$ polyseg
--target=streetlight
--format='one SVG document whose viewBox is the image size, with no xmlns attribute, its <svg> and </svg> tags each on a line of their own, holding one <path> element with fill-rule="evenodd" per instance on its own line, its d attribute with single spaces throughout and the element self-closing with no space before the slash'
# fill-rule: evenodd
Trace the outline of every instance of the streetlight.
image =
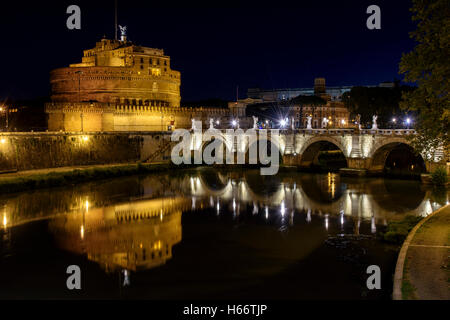
<svg viewBox="0 0 450 320">
<path fill-rule="evenodd" d="M 409 129 L 409 126 L 411 122 L 411 120 L 409 117 L 406 119 L 407 129 Z"/>
<path fill-rule="evenodd" d="M 392 123 L 392 128 L 395 128 L 397 119 L 394 117 L 393 117 L 391 121 Z"/>
<path fill-rule="evenodd" d="M 280 120 L 280 126 L 283 127 L 286 125 L 287 121 L 285 119 L 281 119 L 283 120 Z"/>
<path fill-rule="evenodd" d="M 237 123 L 236 120 L 232 120 L 232 126 L 235 127 Z"/>
</svg>

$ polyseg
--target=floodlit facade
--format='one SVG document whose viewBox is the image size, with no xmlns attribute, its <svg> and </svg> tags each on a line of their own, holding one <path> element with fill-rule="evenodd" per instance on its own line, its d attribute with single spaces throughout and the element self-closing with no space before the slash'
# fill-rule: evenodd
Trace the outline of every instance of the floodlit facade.
<svg viewBox="0 0 450 320">
<path fill-rule="evenodd" d="M 165 55 L 163 50 L 145 47 L 136 45 L 125 39 L 119 40 L 103 39 L 96 43 L 95 47 L 84 51 L 82 61 L 63 68 L 54 69 L 50 74 L 51 92 L 51 103 L 46 105 L 46 111 L 48 115 L 48 131 L 163 131 L 191 127 L 191 118 L 220 117 L 228 113 L 227 108 L 180 108 L 180 93 L 181 77 L 180 72 L 171 69 L 171 61 L 169 56 Z"/>
</svg>

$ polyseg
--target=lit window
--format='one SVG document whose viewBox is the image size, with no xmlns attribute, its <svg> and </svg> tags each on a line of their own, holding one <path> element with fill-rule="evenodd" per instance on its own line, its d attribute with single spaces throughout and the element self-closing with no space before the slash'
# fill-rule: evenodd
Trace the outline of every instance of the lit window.
<svg viewBox="0 0 450 320">
<path fill-rule="evenodd" d="M 161 74 L 161 70 L 157 68 L 152 68 L 151 70 L 151 74 L 154 76 L 160 76 Z"/>
</svg>

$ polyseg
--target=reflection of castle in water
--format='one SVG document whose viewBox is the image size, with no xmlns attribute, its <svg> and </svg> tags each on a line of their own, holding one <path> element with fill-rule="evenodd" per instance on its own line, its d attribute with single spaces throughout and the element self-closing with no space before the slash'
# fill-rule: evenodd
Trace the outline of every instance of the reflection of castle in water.
<svg viewBox="0 0 450 320">
<path fill-rule="evenodd" d="M 143 200 L 100 208 L 89 208 L 88 201 L 84 209 L 79 212 L 57 217 L 49 222 L 49 229 L 54 233 L 57 243 L 62 249 L 80 254 L 86 254 L 89 260 L 97 262 L 108 272 L 123 269 L 136 271 L 153 268 L 163 264 L 172 257 L 172 247 L 181 241 L 181 209 L 191 204 L 182 198 L 159 198 L 161 199 Z"/>
</svg>

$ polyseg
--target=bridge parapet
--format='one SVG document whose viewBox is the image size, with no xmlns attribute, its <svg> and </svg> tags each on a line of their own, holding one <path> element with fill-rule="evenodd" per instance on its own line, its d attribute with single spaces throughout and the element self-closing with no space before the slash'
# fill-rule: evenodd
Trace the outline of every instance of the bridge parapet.
<svg viewBox="0 0 450 320">
<path fill-rule="evenodd" d="M 375 130 L 369 129 L 364 129 L 360 131 L 360 134 L 369 134 L 374 135 L 372 134 L 383 135 L 409 135 L 416 134 L 416 131 L 413 129 L 379 129 Z"/>
</svg>

